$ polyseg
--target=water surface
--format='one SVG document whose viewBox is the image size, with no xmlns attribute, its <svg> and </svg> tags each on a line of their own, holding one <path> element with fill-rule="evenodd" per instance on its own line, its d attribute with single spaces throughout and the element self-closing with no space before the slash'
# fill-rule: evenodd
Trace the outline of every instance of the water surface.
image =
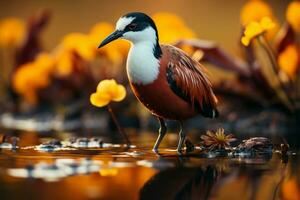
<svg viewBox="0 0 300 200">
<path fill-rule="evenodd" d="M 284 158 L 278 153 L 248 158 L 235 157 L 231 158 L 204 158 L 199 151 L 178 156 L 173 148 L 166 148 L 166 146 L 175 146 L 176 136 L 168 136 L 162 145 L 159 156 L 150 150 L 156 135 L 143 134 L 138 136 L 133 139 L 135 146 L 129 149 L 122 146 L 106 146 L 102 148 L 69 148 L 50 151 L 37 150 L 34 146 L 50 139 L 38 137 L 36 133 L 20 133 L 20 150 L 2 149 L 0 155 L 0 199 L 136 199 L 285 199 L 289 194 L 297 198 L 295 191 L 299 193 L 299 154 L 290 151 L 288 156 Z"/>
</svg>

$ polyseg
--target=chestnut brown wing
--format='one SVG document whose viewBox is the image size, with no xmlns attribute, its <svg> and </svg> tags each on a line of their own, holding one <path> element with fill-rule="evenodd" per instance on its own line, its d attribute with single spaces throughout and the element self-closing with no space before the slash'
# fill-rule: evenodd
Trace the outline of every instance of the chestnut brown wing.
<svg viewBox="0 0 300 200">
<path fill-rule="evenodd" d="M 213 92 L 211 84 L 203 66 L 199 63 L 191 58 L 183 51 L 173 46 L 169 45 L 160 45 L 164 56 L 169 61 L 167 67 L 167 78 L 168 82 L 174 93 L 175 93 L 183 99 L 188 102 L 193 106 L 204 116 L 213 118 L 218 116 L 218 112 L 216 108 L 217 99 Z"/>
</svg>

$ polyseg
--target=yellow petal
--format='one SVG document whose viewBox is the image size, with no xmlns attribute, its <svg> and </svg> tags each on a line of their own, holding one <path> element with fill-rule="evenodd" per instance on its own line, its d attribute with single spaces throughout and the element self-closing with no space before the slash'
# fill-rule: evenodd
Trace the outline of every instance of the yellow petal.
<svg viewBox="0 0 300 200">
<path fill-rule="evenodd" d="M 243 7 L 241 10 L 241 22 L 244 26 L 248 24 L 252 21 L 259 21 L 264 17 L 268 17 L 273 18 L 272 10 L 270 6 L 265 2 L 260 0 L 251 0 L 253 1 L 248 1 Z"/>
<path fill-rule="evenodd" d="M 279 54 L 278 58 L 278 62 L 280 69 L 284 71 L 290 78 L 294 79 L 296 76 L 298 70 L 299 62 L 299 55 L 298 48 L 294 45 L 290 45 L 284 49 L 284 51 Z"/>
<path fill-rule="evenodd" d="M 94 93 L 90 96 L 90 100 L 91 104 L 97 107 L 103 107 L 107 105 L 108 105 L 109 101 L 110 102 L 109 98 L 106 97 L 108 96 L 103 95 L 99 95 L 99 93 Z"/>
<path fill-rule="evenodd" d="M 90 37 L 92 41 L 95 46 L 98 46 L 103 39 L 104 39 L 110 34 L 114 31 L 114 26 L 112 24 L 104 22 L 100 22 L 102 23 L 98 23 L 92 27 L 90 31 L 89 36 Z"/>
<path fill-rule="evenodd" d="M 57 75 L 62 76 L 66 76 L 70 75 L 73 71 L 73 54 L 72 52 L 67 50 L 67 49 L 62 50 L 64 51 L 59 52 L 59 53 L 56 58 L 56 64 L 55 71 Z"/>
<path fill-rule="evenodd" d="M 96 47 L 89 36 L 81 33 L 70 33 L 63 38 L 62 43 L 63 47 L 67 49 L 75 51 L 78 55 L 84 59 L 88 60 L 92 60 L 95 57 L 96 53 Z"/>
<path fill-rule="evenodd" d="M 178 16 L 172 13 L 168 12 L 159 12 L 152 15 L 152 19 L 155 21 L 156 25 L 164 27 L 169 26 L 167 27 L 181 28 L 185 26 L 184 21 Z"/>
<path fill-rule="evenodd" d="M 155 22 L 159 32 L 160 40 L 163 43 L 173 43 L 181 39 L 186 39 L 195 38 L 196 36 L 192 29 L 189 28 L 180 17 L 172 13 L 164 12 L 153 14 L 152 17 Z"/>
<path fill-rule="evenodd" d="M 116 84 L 118 83 L 113 79 L 107 79 L 102 81 L 98 84 L 97 89 L 95 95 L 92 95 L 91 97 L 91 101 L 93 104 L 94 105 L 100 105 L 96 102 L 99 101 L 100 101 L 101 106 L 103 104 L 107 105 L 111 100 L 116 101 L 118 102 L 123 100 L 125 98 L 126 94 L 126 90 L 124 86 L 120 84 Z"/>
<path fill-rule="evenodd" d="M 288 22 L 296 32 L 300 32 L 300 2 L 298 1 L 292 1 L 288 6 L 286 14 L 286 19 Z"/>
<path fill-rule="evenodd" d="M 115 85 L 117 85 L 116 81 L 113 79 L 107 79 L 102 81 L 98 84 L 97 88 L 97 92 L 106 93 L 107 93 L 112 90 L 113 90 Z"/>
<path fill-rule="evenodd" d="M 118 102 L 123 100 L 126 96 L 126 90 L 124 86 L 122 85 L 118 85 L 115 89 L 114 94 L 113 92 L 112 100 Z"/>
<path fill-rule="evenodd" d="M 250 38 L 251 39 L 256 36 L 263 32 L 263 31 L 260 24 L 257 22 L 252 22 L 247 26 L 246 26 L 245 30 L 244 35 Z"/>
<path fill-rule="evenodd" d="M 26 29 L 25 22 L 19 19 L 15 18 L 7 18 L 5 19 L 0 21 L 0 46 L 6 46 L 4 47 L 10 46 L 19 47 L 23 43 L 26 36 Z"/>
<path fill-rule="evenodd" d="M 241 41 L 243 45 L 248 46 L 250 42 L 249 38 L 245 36 L 243 37 L 242 37 Z"/>
<path fill-rule="evenodd" d="M 252 21 L 245 27 L 244 36 L 243 38 L 242 36 L 241 42 L 246 46 L 248 46 L 251 40 L 255 37 L 266 32 L 267 31 L 275 27 L 275 23 L 268 17 L 264 17 L 260 22 Z"/>
<path fill-rule="evenodd" d="M 267 30 L 271 29 L 275 27 L 275 23 L 268 17 L 264 17 L 260 22 L 261 28 L 266 31 Z"/>
<path fill-rule="evenodd" d="M 129 44 L 127 41 L 121 40 L 116 40 L 105 46 L 97 50 L 97 52 L 104 53 L 108 58 L 111 61 L 115 64 L 120 64 L 121 62 L 127 54 L 129 49 Z M 109 23 L 103 22 L 104 23 L 99 23 L 94 26 L 91 30 L 89 34 L 89 36 L 94 46 L 97 47 L 103 39 L 104 39 L 115 30 L 113 25 Z"/>
</svg>

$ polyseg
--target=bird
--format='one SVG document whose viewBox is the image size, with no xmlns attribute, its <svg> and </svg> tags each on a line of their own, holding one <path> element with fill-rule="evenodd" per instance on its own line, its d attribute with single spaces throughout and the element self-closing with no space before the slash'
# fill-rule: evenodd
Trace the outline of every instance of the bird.
<svg viewBox="0 0 300 200">
<path fill-rule="evenodd" d="M 179 48 L 168 44 L 160 44 L 157 27 L 151 17 L 144 13 L 140 12 L 131 12 L 120 17 L 117 21 L 115 31 L 105 38 L 98 47 L 98 49 L 119 38 L 124 39 L 130 42 L 131 46 L 129 50 L 126 65 L 126 69 L 131 89 L 138 100 L 157 118 L 160 125 L 159 133 L 153 148 L 154 153 L 158 153 L 158 148 L 167 131 L 166 120 L 175 120 L 179 122 L 180 127 L 177 151 L 181 155 L 186 135 L 183 129 L 183 121 L 200 114 L 205 117 L 214 118 L 219 115 L 217 107 L 218 100 L 213 91 L 206 69 L 197 61 L 192 58 Z"/>
</svg>

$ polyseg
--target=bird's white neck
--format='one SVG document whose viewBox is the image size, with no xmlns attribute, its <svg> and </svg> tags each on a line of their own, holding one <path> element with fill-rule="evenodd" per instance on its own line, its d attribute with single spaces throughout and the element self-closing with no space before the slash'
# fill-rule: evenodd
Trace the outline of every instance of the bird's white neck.
<svg viewBox="0 0 300 200">
<path fill-rule="evenodd" d="M 150 41 L 143 41 L 133 42 L 133 43 L 128 54 L 127 63 L 127 72 L 129 79 L 132 83 L 144 85 L 150 84 L 154 82 L 157 78 L 159 74 L 159 61 L 160 60 L 155 57 L 153 52 L 155 44 L 156 44 L 156 40 L 154 41 L 148 40 Z"/>
</svg>

